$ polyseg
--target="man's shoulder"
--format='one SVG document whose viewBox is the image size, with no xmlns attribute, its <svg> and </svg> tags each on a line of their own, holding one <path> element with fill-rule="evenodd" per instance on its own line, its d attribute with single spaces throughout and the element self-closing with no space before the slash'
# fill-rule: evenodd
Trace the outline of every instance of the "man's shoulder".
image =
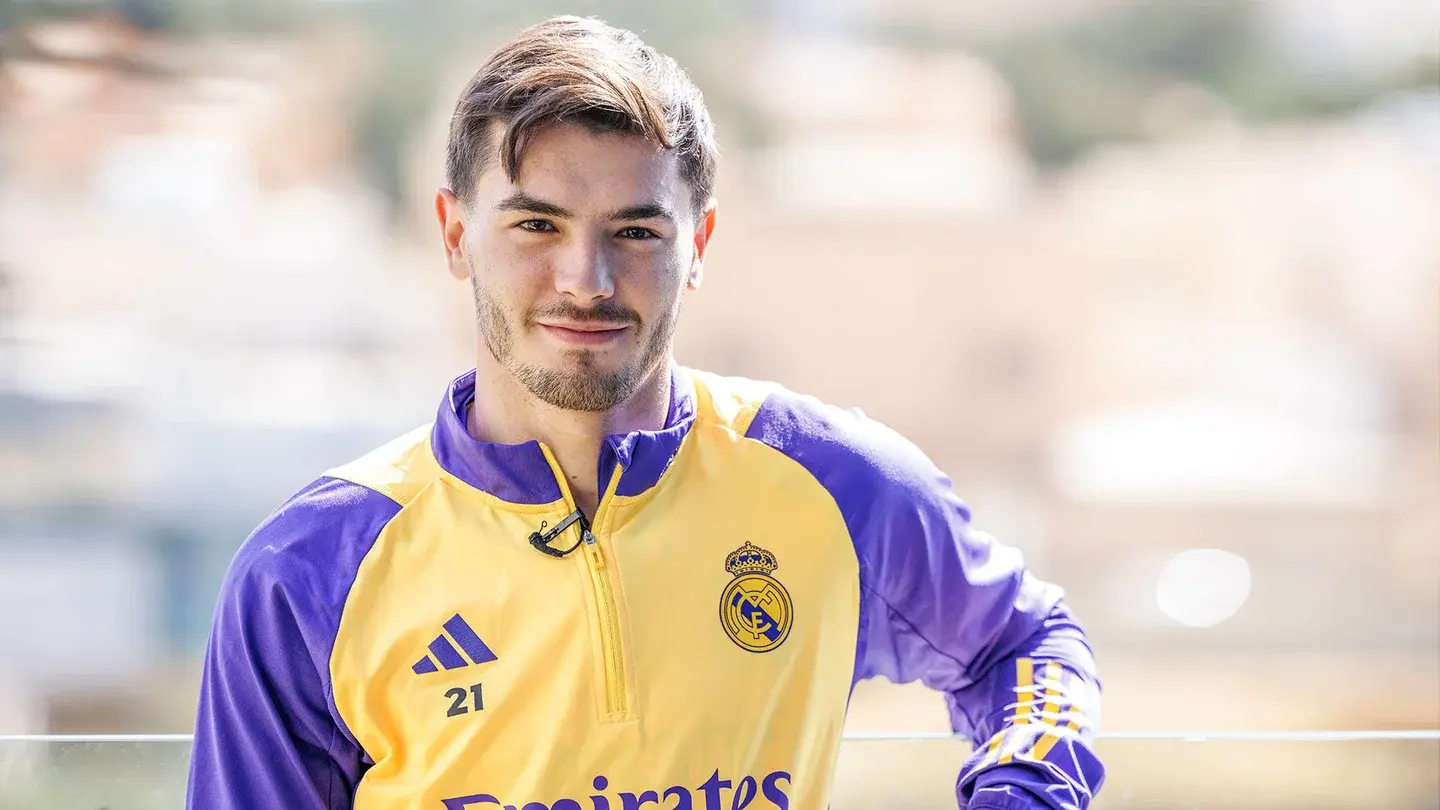
<svg viewBox="0 0 1440 810">
<path fill-rule="evenodd" d="M 789 389 L 780 383 L 719 375 L 706 372 L 692 372 L 696 381 L 698 418 L 703 418 L 708 408 L 712 420 L 722 422 L 747 438 L 769 446 L 801 464 L 828 486 L 839 481 L 856 486 L 901 485 L 907 488 L 933 487 L 938 472 L 930 460 L 917 446 L 891 427 L 864 414 L 859 408 L 841 406 Z"/>
<path fill-rule="evenodd" d="M 440 477 L 441 469 L 431 448 L 432 424 L 425 424 L 396 438 L 352 461 L 326 471 L 325 476 L 351 482 L 384 495 L 402 506 L 408 505 L 420 491 Z"/>
<path fill-rule="evenodd" d="M 728 376 L 696 369 L 685 369 L 686 373 L 692 384 L 695 400 L 696 420 L 701 423 L 715 425 L 739 434 L 743 435 L 756 414 L 773 391 L 780 389 L 776 383 L 735 376 Z"/>
<path fill-rule="evenodd" d="M 402 507 L 398 502 L 375 490 L 338 478 L 323 476 L 304 487 L 273 512 L 244 540 L 231 562 L 222 587 L 221 602 L 241 604 L 253 609 L 257 616 L 287 604 L 286 610 L 330 624 L 343 604 L 360 565 L 381 533 Z"/>
<path fill-rule="evenodd" d="M 388 523 L 427 485 L 435 479 L 438 468 L 429 449 L 430 426 L 426 425 L 403 435 L 350 462 L 330 469 L 298 491 L 265 518 L 243 543 L 231 564 L 230 580 L 261 585 L 276 584 L 328 592 L 347 589 L 357 567 Z"/>
</svg>

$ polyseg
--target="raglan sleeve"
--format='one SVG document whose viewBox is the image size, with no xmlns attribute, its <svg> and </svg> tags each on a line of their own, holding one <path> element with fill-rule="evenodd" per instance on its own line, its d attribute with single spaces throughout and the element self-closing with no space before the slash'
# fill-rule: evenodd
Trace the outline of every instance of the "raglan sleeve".
<svg viewBox="0 0 1440 810">
<path fill-rule="evenodd" d="M 861 566 L 861 633 L 855 679 L 882 676 L 896 683 L 921 682 L 945 695 L 953 729 L 970 737 L 975 749 L 962 767 L 956 786 L 959 806 L 971 810 L 1085 810 L 1102 785 L 1105 771 L 1092 746 L 1099 721 L 1100 680 L 1087 635 L 1064 601 L 1061 588 L 1036 578 L 1024 565 L 1020 552 L 973 528 L 969 510 L 953 492 L 950 482 L 920 450 L 894 433 L 872 424 L 866 453 L 875 478 L 850 515 Z"/>
<path fill-rule="evenodd" d="M 223 580 L 204 659 L 186 804 L 188 810 L 348 810 L 369 758 L 347 728 L 334 703 L 328 667 L 342 606 L 358 560 L 398 507 L 384 497 L 347 482 L 323 478 L 293 498 L 265 522 L 242 545 Z"/>
</svg>

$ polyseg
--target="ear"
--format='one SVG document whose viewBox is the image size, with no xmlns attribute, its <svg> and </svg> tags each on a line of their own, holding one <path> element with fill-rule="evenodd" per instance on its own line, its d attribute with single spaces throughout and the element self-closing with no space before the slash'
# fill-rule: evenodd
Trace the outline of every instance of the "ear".
<svg viewBox="0 0 1440 810">
<path fill-rule="evenodd" d="M 436 214 L 440 227 L 449 273 L 458 280 L 467 280 L 471 271 L 470 263 L 465 253 L 466 242 L 465 235 L 464 206 L 449 188 L 440 188 L 436 195 L 435 202 Z"/>
<path fill-rule="evenodd" d="M 691 290 L 698 289 L 703 279 L 703 263 L 709 243 L 715 227 L 718 206 L 718 202 L 712 198 L 699 217 L 694 235 L 692 259 L 686 280 L 686 287 Z"/>
</svg>

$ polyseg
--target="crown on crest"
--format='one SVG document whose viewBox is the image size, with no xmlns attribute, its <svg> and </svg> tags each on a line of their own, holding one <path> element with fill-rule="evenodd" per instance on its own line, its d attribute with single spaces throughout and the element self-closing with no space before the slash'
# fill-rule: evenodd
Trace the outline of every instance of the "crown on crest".
<svg viewBox="0 0 1440 810">
<path fill-rule="evenodd" d="M 725 563 L 726 570 L 736 577 L 744 574 L 770 574 L 778 568 L 778 564 L 773 553 L 746 541 L 744 545 L 727 556 Z"/>
</svg>

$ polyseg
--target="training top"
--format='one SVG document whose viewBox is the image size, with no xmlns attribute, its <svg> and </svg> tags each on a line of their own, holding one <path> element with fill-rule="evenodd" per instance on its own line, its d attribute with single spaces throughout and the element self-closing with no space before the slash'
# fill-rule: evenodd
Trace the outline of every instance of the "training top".
<svg viewBox="0 0 1440 810">
<path fill-rule="evenodd" d="M 1101 694 L 1091 648 L 1056 587 L 1032 576 L 1015 550 L 972 528 L 968 509 L 924 453 L 878 422 L 768 383 L 724 377 L 671 365 L 671 401 L 664 428 L 606 437 L 598 464 L 602 495 L 592 520 L 578 518 L 565 478 L 549 448 L 538 442 L 507 445 L 476 441 L 465 430 L 475 371 L 451 382 L 435 421 L 317 479 L 279 508 L 243 543 L 225 576 L 205 657 L 187 805 L 194 810 L 825 810 L 830 802 L 847 706 L 855 683 L 879 675 L 897 683 L 920 681 L 945 695 L 953 728 L 975 743 L 955 785 L 959 806 L 973 810 L 1083 810 L 1103 782 L 1104 770 L 1092 749 Z"/>
</svg>

